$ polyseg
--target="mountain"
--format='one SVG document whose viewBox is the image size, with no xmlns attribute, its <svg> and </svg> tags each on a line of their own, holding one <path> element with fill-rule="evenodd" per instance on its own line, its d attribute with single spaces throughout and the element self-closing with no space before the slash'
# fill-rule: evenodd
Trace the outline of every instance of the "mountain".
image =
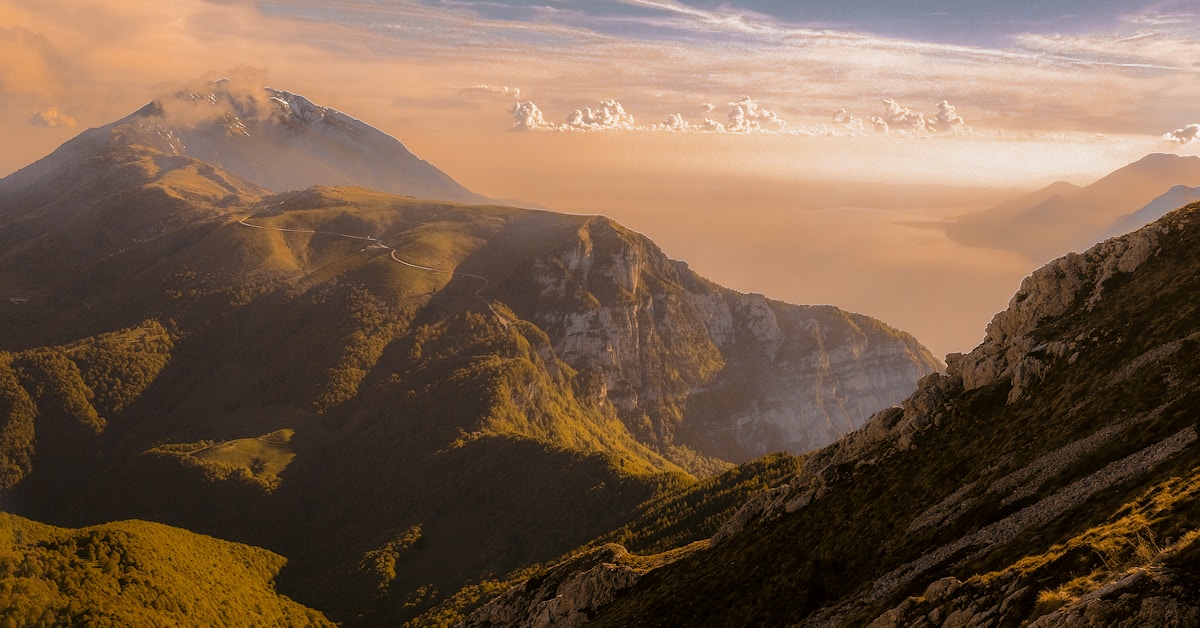
<svg viewBox="0 0 1200 628">
<path fill-rule="evenodd" d="M 467 202 L 488 202 L 487 198 L 470 192 L 437 168 L 416 156 L 395 138 L 359 120 L 331 108 L 320 106 L 301 96 L 272 88 L 244 89 L 224 80 L 209 84 L 203 91 L 187 90 L 155 100 L 133 114 L 101 128 L 90 130 L 58 150 L 50 163 L 38 162 L 26 173 L 17 172 L 11 177 L 44 180 L 57 178 L 43 170 L 59 163 L 78 164 L 96 156 L 96 149 L 103 150 L 112 135 L 120 134 L 155 150 L 165 158 L 193 158 L 260 187 L 277 192 L 307 188 L 315 185 L 360 186 L 417 198 Z"/>
<path fill-rule="evenodd" d="M 964 216 L 946 228 L 946 234 L 961 244 L 1019 252 L 1037 262 L 1045 262 L 1067 251 L 1081 251 L 1107 236 L 1118 219 L 1143 207 L 1176 185 L 1200 186 L 1200 157 L 1163 154 L 1151 154 L 1108 175 L 1086 187 L 1059 182 L 1019 199 L 1007 202 L 989 210 Z"/>
<path fill-rule="evenodd" d="M 289 625 L 334 626 L 324 616 L 275 592 L 273 580 L 285 559 L 258 548 L 231 543 L 158 524 L 141 521 L 123 521 L 82 529 L 57 528 L 0 512 L 0 550 L 3 560 L 0 570 L 0 601 L 3 605 L 5 623 L 12 625 Z"/>
<path fill-rule="evenodd" d="M 1195 625 L 1200 622 L 1200 531 L 1195 530 L 1200 504 L 1200 362 L 1194 359 L 1200 339 L 1200 204 L 1193 203 L 1134 233 L 1059 258 L 1028 277 L 1005 309 L 990 322 L 985 340 L 969 354 L 949 356 L 947 373 L 930 375 L 902 405 L 876 414 L 865 427 L 797 460 L 798 472 L 764 477 L 773 488 L 756 493 L 706 541 L 685 535 L 636 555 L 604 536 L 477 609 L 465 622 L 470 626 L 581 622 L 597 626 L 630 625 L 976 626 Z M 680 501 L 700 503 L 724 489 L 719 485 Z"/>
<path fill-rule="evenodd" d="M 1191 203 L 1200 200 L 1200 187 L 1189 187 L 1182 185 L 1176 185 L 1163 194 L 1135 212 L 1121 216 L 1115 221 L 1106 234 L 1106 237 L 1115 237 L 1140 228 L 1159 219 L 1172 210 Z"/>
<path fill-rule="evenodd" d="M 72 529 L 140 518 L 263 548 L 287 559 L 275 582 L 286 596 L 348 624 L 395 624 L 431 609 L 467 584 L 546 561 L 635 519 L 648 499 L 678 492 L 764 453 L 789 448 L 798 452 L 830 442 L 912 391 L 939 364 L 914 338 L 872 319 L 826 306 L 796 306 L 720 288 L 665 255 L 652 241 L 603 217 L 416 199 L 359 187 L 320 186 L 274 193 L 252 172 L 235 173 L 195 155 L 238 161 L 232 148 L 205 154 L 192 134 L 220 138 L 207 108 L 200 127 L 175 126 L 183 116 L 162 102 L 112 125 L 87 131 L 48 157 L 0 181 L 0 488 L 2 509 Z M 277 102 L 268 120 L 237 115 L 253 142 L 287 128 Z M 324 160 L 328 143 L 305 140 L 296 147 Z M 184 107 L 211 107 L 214 99 L 202 98 Z"/>
</svg>

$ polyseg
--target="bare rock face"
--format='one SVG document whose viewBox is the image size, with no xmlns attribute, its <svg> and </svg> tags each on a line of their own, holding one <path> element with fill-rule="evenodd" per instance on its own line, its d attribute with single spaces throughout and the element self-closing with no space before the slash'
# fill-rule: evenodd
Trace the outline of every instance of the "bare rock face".
<svg viewBox="0 0 1200 628">
<path fill-rule="evenodd" d="M 632 556 L 620 545 L 610 544 L 551 568 L 545 576 L 528 581 L 523 585 L 515 587 L 474 612 L 463 622 L 463 626 L 527 626 L 534 627 L 557 626 L 574 627 L 583 625 L 589 617 L 589 613 L 613 601 L 618 593 L 634 585 L 647 570 L 632 565 Z"/>
<path fill-rule="evenodd" d="M 947 369 L 951 377 L 960 377 L 965 390 L 970 390 L 1005 379 L 1011 380 L 1010 403 L 1021 399 L 1028 387 L 1043 378 L 1052 360 L 1073 354 L 1076 346 L 1070 341 L 1043 342 L 1034 333 L 1043 321 L 1061 316 L 1074 308 L 1094 309 L 1103 297 L 1104 283 L 1118 273 L 1131 273 L 1158 252 L 1160 238 L 1172 227 L 1160 221 L 1126 236 L 1108 240 L 1081 254 L 1071 253 L 1044 266 L 1025 279 L 1006 310 L 997 314 L 988 325 L 984 341 L 968 354 L 951 354 L 947 356 Z"/>
<path fill-rule="evenodd" d="M 573 244 L 540 257 L 512 278 L 511 293 L 527 295 L 513 309 L 548 332 L 558 356 L 578 371 L 592 370 L 601 376 L 604 394 L 636 436 L 666 451 L 682 445 L 704 455 L 739 462 L 782 449 L 798 453 L 818 448 L 861 426 L 871 414 L 900 401 L 913 391 L 918 380 L 941 366 L 915 339 L 876 320 L 829 306 L 798 306 L 724 289 L 696 275 L 684 263 L 670 260 L 649 240 L 599 216 L 579 229 Z"/>
</svg>

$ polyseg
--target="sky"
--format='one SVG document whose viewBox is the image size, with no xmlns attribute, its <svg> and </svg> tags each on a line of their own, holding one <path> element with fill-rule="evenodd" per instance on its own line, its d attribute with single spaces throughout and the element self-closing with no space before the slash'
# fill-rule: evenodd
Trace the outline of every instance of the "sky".
<svg viewBox="0 0 1200 628">
<path fill-rule="evenodd" d="M 234 74 L 297 93 L 355 116 L 392 135 L 475 192 L 575 213 L 604 213 L 647 235 L 702 274 L 730 287 L 799 303 L 828 303 L 872 315 L 916 335 L 937 354 L 968 350 L 982 338 L 984 326 L 1037 264 L 1009 253 L 965 247 L 947 240 L 936 224 L 1063 178 L 1082 184 L 1151 152 L 1198 153 L 1200 136 L 1200 0 L 1023 2 L 912 0 L 906 2 L 725 0 L 333 0 L 254 1 L 250 0 L 0 0 L 0 177 L 31 163 L 86 128 L 106 124 L 182 87 Z"/>
</svg>

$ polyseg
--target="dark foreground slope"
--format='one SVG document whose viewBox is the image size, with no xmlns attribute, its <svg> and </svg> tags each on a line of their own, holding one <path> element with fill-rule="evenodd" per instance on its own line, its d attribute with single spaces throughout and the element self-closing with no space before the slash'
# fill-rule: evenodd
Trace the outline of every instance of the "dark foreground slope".
<svg viewBox="0 0 1200 628">
<path fill-rule="evenodd" d="M 784 485 L 749 501 L 704 547 L 641 559 L 611 545 L 556 568 L 534 585 L 519 586 L 474 614 L 469 624 L 486 625 L 549 616 L 564 620 L 590 618 L 593 625 L 1025 625 L 1196 625 L 1200 620 L 1200 531 L 1200 447 L 1197 443 L 1200 388 L 1200 206 L 1192 204 L 1135 233 L 1056 260 L 1027 279 L 1006 310 L 991 322 L 985 342 L 966 356 L 951 356 L 948 375 L 930 375 L 902 406 L 876 415 L 865 428 L 803 458 L 801 469 Z"/>
<path fill-rule="evenodd" d="M 150 114 L 85 134 L 48 158 L 0 182 L 0 422 L 0 502 L 5 510 L 70 527 L 131 518 L 153 520 L 269 549 L 289 559 L 279 578 L 280 590 L 340 621 L 393 623 L 431 608 L 465 583 L 549 560 L 636 517 L 642 501 L 769 450 L 813 447 L 832 440 L 911 391 L 936 362 L 913 338 L 874 320 L 828 307 L 794 306 L 720 288 L 667 257 L 647 239 L 601 217 L 424 201 L 356 188 L 316 188 L 275 194 L 204 161 L 164 150 L 162 129 Z"/>
</svg>

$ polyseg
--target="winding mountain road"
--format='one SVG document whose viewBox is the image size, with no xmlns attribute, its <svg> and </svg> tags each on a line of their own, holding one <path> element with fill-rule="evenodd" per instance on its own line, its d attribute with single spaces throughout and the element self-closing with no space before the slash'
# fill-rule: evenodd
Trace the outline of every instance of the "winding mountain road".
<svg viewBox="0 0 1200 628">
<path fill-rule="evenodd" d="M 479 280 L 483 283 L 473 294 L 480 299 L 506 328 L 510 321 L 504 316 L 499 313 L 487 299 L 483 297 L 482 292 L 488 287 L 490 280 L 485 276 L 453 270 L 441 269 L 415 264 L 397 257 L 397 248 L 386 245 L 378 238 L 371 236 L 361 236 L 328 231 L 282 228 L 251 224 L 246 221 L 252 217 L 247 216 L 237 221 L 243 226 L 258 229 L 282 232 L 317 234 L 327 235 L 365 241 L 370 243 L 369 248 L 383 248 L 389 250 L 389 256 L 393 261 L 408 267 L 433 273 L 455 275 Z"/>
</svg>

